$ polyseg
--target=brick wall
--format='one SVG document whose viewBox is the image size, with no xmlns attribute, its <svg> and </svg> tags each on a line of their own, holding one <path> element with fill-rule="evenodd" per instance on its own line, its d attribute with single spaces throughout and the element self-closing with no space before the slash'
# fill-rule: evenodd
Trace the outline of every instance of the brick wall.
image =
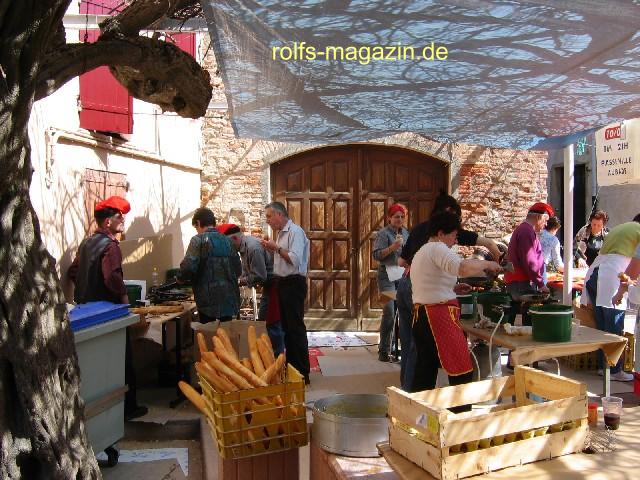
<svg viewBox="0 0 640 480">
<path fill-rule="evenodd" d="M 528 207 L 533 203 L 547 199 L 547 153 L 539 151 L 521 151 L 460 144 L 447 144 L 436 142 L 416 134 L 406 133 L 375 140 L 377 144 L 393 145 L 423 152 L 449 162 L 451 166 L 451 192 L 462 204 L 464 226 L 491 238 L 498 238 L 510 233 L 524 219 Z M 243 224 L 247 231 L 260 231 L 264 228 L 263 207 L 269 200 L 269 165 L 295 153 L 319 146 L 317 145 L 299 145 L 235 138 L 227 112 L 223 110 L 209 111 L 203 125 L 202 204 L 211 208 L 219 219 Z M 210 51 L 205 62 L 212 75 L 214 90 L 213 102 L 225 102 L 224 88 L 213 55 Z"/>
<path fill-rule="evenodd" d="M 545 201 L 547 197 L 547 153 L 542 151 L 525 151 L 465 145 L 457 145 L 453 147 L 452 178 L 452 193 L 459 201 L 463 210 L 463 221 L 466 228 L 483 233 L 487 237 L 498 238 L 510 233 L 525 217 L 528 207 L 537 201 Z"/>
</svg>

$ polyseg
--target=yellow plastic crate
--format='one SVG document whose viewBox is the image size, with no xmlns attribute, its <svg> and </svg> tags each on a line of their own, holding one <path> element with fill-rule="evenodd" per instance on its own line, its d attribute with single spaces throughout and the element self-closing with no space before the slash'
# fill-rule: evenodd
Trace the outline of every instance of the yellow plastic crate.
<svg viewBox="0 0 640 480">
<path fill-rule="evenodd" d="M 207 404 L 207 419 L 222 459 L 239 459 L 267 453 L 282 451 L 300 447 L 308 443 L 308 436 L 305 404 L 305 386 L 303 377 L 294 367 L 288 365 L 286 377 L 281 384 L 273 385 L 223 394 L 217 393 L 203 377 L 198 376 Z"/>
<path fill-rule="evenodd" d="M 598 351 L 594 351 L 575 355 L 571 355 L 559 358 L 560 362 L 575 370 L 582 370 L 589 371 L 598 369 Z"/>
<path fill-rule="evenodd" d="M 624 332 L 623 336 L 628 339 L 627 344 L 623 353 L 624 362 L 623 369 L 628 372 L 633 372 L 635 367 L 635 338 L 633 333 L 628 332 Z"/>
</svg>

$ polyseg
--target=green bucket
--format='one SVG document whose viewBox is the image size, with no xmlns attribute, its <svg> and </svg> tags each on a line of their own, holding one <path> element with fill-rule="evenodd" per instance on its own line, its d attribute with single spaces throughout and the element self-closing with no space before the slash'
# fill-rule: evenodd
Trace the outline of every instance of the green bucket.
<svg viewBox="0 0 640 480">
<path fill-rule="evenodd" d="M 567 342 L 571 340 L 572 328 L 573 310 L 572 306 L 557 304 L 547 304 L 543 305 L 537 305 L 529 307 L 529 312 L 532 322 L 532 337 L 534 341 L 549 342 Z"/>
<path fill-rule="evenodd" d="M 126 285 L 127 295 L 129 300 L 129 304 L 134 306 L 138 303 L 135 302 L 141 298 L 142 287 L 141 286 L 136 284 L 137 285 L 129 284 L 131 285 Z"/>
<path fill-rule="evenodd" d="M 476 294 L 475 292 L 470 294 L 464 295 L 458 295 L 457 298 L 461 308 L 460 317 L 462 319 L 475 319 L 477 314 Z"/>
<path fill-rule="evenodd" d="M 511 307 L 511 298 L 509 294 L 501 292 L 482 292 L 477 294 L 477 303 L 483 307 L 483 315 L 492 321 L 497 322 L 500 320 L 501 314 L 499 310 L 495 308 L 496 306 Z M 510 313 L 510 309 L 505 307 L 504 312 L 505 318 L 503 319 L 503 323 L 513 323 L 513 317 Z"/>
</svg>

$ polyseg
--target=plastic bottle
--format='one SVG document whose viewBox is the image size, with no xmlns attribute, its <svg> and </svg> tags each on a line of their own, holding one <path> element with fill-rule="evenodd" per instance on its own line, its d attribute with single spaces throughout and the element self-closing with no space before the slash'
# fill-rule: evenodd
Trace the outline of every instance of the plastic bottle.
<svg viewBox="0 0 640 480">
<path fill-rule="evenodd" d="M 154 287 L 158 287 L 160 283 L 159 282 L 159 273 L 157 268 L 155 267 L 154 266 L 152 273 L 152 286 Z"/>
</svg>

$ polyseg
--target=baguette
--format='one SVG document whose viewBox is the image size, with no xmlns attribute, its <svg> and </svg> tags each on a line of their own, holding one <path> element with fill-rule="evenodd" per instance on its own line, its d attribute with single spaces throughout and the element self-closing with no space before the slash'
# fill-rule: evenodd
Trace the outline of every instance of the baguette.
<svg viewBox="0 0 640 480">
<path fill-rule="evenodd" d="M 264 373 L 265 369 L 263 362 L 258 351 L 256 332 L 254 325 L 250 325 L 247 330 L 247 338 L 250 356 L 251 364 L 253 365 L 253 369 L 256 375 L 260 376 Z"/>
<path fill-rule="evenodd" d="M 208 351 L 208 346 L 207 348 L 206 340 L 202 332 L 197 332 L 196 336 L 199 349 L 201 355 L 203 354 L 201 353 Z"/>
<path fill-rule="evenodd" d="M 184 311 L 184 307 L 182 305 L 178 306 L 172 306 L 152 305 L 154 306 L 135 307 L 129 308 L 130 312 L 136 314 L 140 314 L 159 315 L 173 313 L 179 313 Z"/>
<path fill-rule="evenodd" d="M 268 354 L 271 361 L 269 365 L 274 362 L 275 362 L 275 357 L 272 344 L 270 339 L 267 333 L 262 333 L 260 337 L 264 343 L 264 344 L 267 348 L 267 349 Z"/>
<path fill-rule="evenodd" d="M 178 385 L 183 394 L 194 404 L 198 410 L 204 414 L 206 414 L 206 403 L 202 395 L 197 392 L 193 387 L 187 383 L 183 381 L 179 381 Z"/>
<path fill-rule="evenodd" d="M 241 364 L 246 368 L 250 370 L 253 368 L 252 363 L 247 357 L 241 359 Z"/>
<path fill-rule="evenodd" d="M 233 346 L 230 339 L 229 335 L 223 327 L 219 327 L 216 331 L 216 335 L 221 339 L 225 347 L 225 348 L 234 359 L 237 360 L 239 359 L 238 355 Z"/>
<path fill-rule="evenodd" d="M 218 360 L 218 358 L 214 351 L 206 351 L 202 353 L 202 358 L 209 366 L 213 367 L 213 360 Z"/>
<path fill-rule="evenodd" d="M 273 364 L 267 368 L 261 379 L 269 384 L 279 383 L 279 374 L 285 362 L 285 357 L 284 353 L 281 353 Z"/>
<path fill-rule="evenodd" d="M 214 359 L 219 360 L 218 356 L 216 355 L 214 351 L 203 352 L 202 356 L 205 361 L 210 368 L 214 371 L 216 371 L 215 368 L 212 363 Z M 224 379 L 232 383 L 225 375 L 220 372 L 217 372 L 218 375 Z"/>
<path fill-rule="evenodd" d="M 205 378 L 214 388 L 218 393 L 227 393 L 239 390 L 235 385 L 225 378 L 217 374 L 215 370 L 205 363 L 200 362 L 196 362 L 195 367 L 197 372 Z"/>
<path fill-rule="evenodd" d="M 257 349 L 263 363 L 265 371 L 266 370 L 275 363 L 275 359 L 271 350 L 270 349 L 270 340 L 264 341 L 263 337 L 259 337 L 256 342 Z M 266 345 L 268 342 L 269 346 Z"/>
<path fill-rule="evenodd" d="M 233 359 L 231 355 L 219 345 L 216 343 L 215 351 L 221 361 L 249 382 L 252 386 L 258 387 L 268 386 L 268 383 L 264 381 L 248 368 L 237 360 Z"/>
<path fill-rule="evenodd" d="M 243 377 L 237 373 L 229 367 L 224 363 L 218 359 L 212 360 L 212 364 L 216 370 L 220 373 L 224 374 L 232 383 L 240 389 L 244 390 L 253 388 L 253 386 Z"/>
<path fill-rule="evenodd" d="M 228 352 L 227 347 L 222 339 L 218 337 L 213 337 L 214 354 L 215 353 L 219 358 L 219 353 L 222 352 L 226 352 L 233 357 L 233 355 L 232 355 Z M 235 361 L 239 360 L 236 358 L 234 358 Z"/>
</svg>

